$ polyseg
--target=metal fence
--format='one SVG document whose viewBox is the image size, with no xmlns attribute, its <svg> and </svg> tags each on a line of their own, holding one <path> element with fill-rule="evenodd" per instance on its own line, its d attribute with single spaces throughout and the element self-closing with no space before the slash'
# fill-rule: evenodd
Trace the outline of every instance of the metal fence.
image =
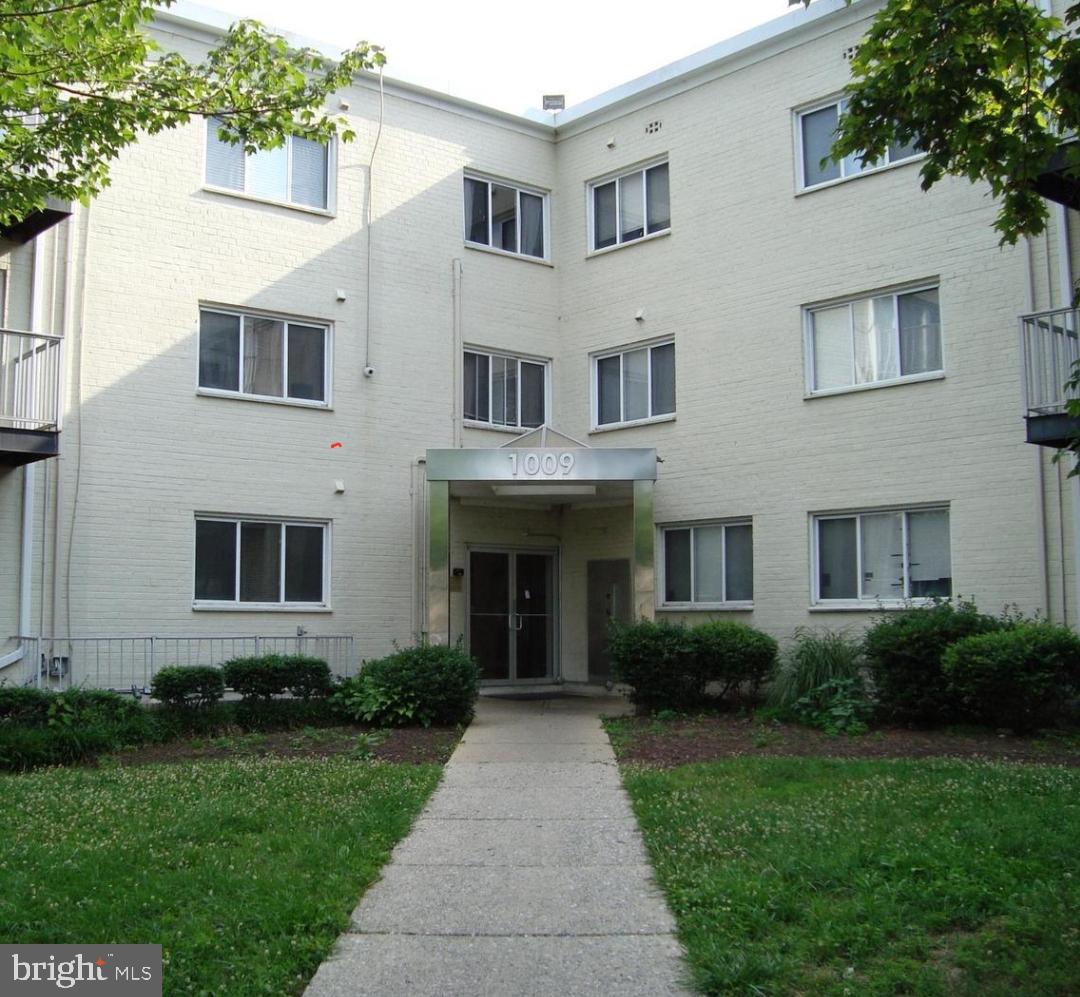
<svg viewBox="0 0 1080 997">
<path fill-rule="evenodd" d="M 1026 415 L 1047 415 L 1063 412 L 1068 399 L 1076 394 L 1066 392 L 1065 386 L 1073 371 L 1073 366 L 1080 357 L 1080 309 L 1057 309 L 1021 316 L 1020 320 L 1021 332 L 1021 353 L 1024 369 L 1024 411 Z"/>
<path fill-rule="evenodd" d="M 24 430 L 59 430 L 62 362 L 62 337 L 4 329 L 0 329 L 0 427 Z"/>
<path fill-rule="evenodd" d="M 86 638 L 29 637 L 21 639 L 27 653 L 10 671 L 19 673 L 18 684 L 57 689 L 73 687 L 148 691 L 153 676 L 159 669 L 173 665 L 200 665 L 216 667 L 233 658 L 270 654 L 302 654 L 326 660 L 335 676 L 349 677 L 357 671 L 353 635 L 306 636 L 201 636 L 187 637 L 153 636 Z M 0 680 L 16 681 L 16 675 L 0 671 Z"/>
</svg>

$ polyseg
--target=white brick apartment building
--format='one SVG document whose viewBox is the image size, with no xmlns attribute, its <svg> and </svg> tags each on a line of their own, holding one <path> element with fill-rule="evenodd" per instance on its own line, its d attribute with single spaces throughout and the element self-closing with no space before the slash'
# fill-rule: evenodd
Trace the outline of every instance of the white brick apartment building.
<svg viewBox="0 0 1080 997">
<path fill-rule="evenodd" d="M 465 640 L 491 681 L 589 683 L 607 678 L 602 642 L 608 616 L 697 619 L 723 614 L 785 638 L 798 626 L 862 627 L 881 610 L 932 596 L 971 596 L 988 612 L 1007 604 L 1077 624 L 1076 482 L 1026 435 L 1057 424 L 1059 372 L 1076 344 L 1068 314 L 1021 323 L 1020 317 L 1066 306 L 1080 247 L 1080 224 L 1055 204 L 1047 237 L 1002 249 L 991 226 L 996 206 L 985 188 L 952 178 L 920 193 L 917 154 L 898 148 L 880 168 L 819 167 L 850 70 L 846 56 L 880 4 L 823 0 L 559 114 L 557 127 L 388 80 L 380 130 L 379 82 L 365 78 L 339 97 L 359 140 L 325 150 L 306 142 L 246 160 L 203 123 L 142 140 L 116 162 L 111 188 L 31 239 L 51 218 L 32 220 L 2 243 L 3 313 L 4 340 L 0 438 L 0 681 L 84 681 L 126 687 L 173 660 L 210 660 L 248 646 L 209 638 L 348 635 L 338 667 L 416 639 Z M 224 24 L 204 11 L 173 9 L 156 26 L 165 44 L 195 52 Z"/>
</svg>

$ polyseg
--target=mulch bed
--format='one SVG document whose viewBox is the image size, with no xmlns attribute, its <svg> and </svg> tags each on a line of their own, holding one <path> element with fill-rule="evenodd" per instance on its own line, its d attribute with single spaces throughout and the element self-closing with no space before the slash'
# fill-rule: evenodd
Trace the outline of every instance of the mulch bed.
<svg viewBox="0 0 1080 997">
<path fill-rule="evenodd" d="M 862 736 L 828 735 L 815 729 L 773 722 L 758 722 L 744 716 L 730 714 L 659 722 L 645 717 L 622 720 L 612 737 L 620 762 L 666 767 L 739 756 L 806 756 L 840 758 L 912 758 L 947 757 L 1080 766 L 1080 738 L 1076 734 L 1027 738 L 992 731 L 964 732 L 878 728 Z"/>
<path fill-rule="evenodd" d="M 355 725 L 336 727 L 183 739 L 161 744 L 144 745 L 111 755 L 110 760 L 122 765 L 183 762 L 197 760 L 221 760 L 240 757 L 321 758 L 350 754 L 388 762 L 427 763 L 443 763 L 448 759 L 461 736 L 461 730 L 452 727 L 400 728 L 380 732 L 376 742 L 371 728 Z"/>
</svg>

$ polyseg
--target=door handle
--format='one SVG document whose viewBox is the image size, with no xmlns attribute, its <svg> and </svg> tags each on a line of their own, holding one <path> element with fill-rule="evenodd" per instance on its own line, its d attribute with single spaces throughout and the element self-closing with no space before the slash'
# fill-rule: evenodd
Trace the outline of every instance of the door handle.
<svg viewBox="0 0 1080 997">
<path fill-rule="evenodd" d="M 523 628 L 523 619 L 521 614 L 512 613 L 508 615 L 508 629 L 515 631 L 521 631 Z"/>
</svg>

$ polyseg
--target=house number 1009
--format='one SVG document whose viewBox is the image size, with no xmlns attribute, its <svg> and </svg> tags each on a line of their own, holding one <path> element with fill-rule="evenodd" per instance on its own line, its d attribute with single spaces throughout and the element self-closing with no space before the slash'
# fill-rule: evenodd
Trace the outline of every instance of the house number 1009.
<svg viewBox="0 0 1080 997">
<path fill-rule="evenodd" d="M 511 464 L 512 472 L 515 477 L 521 474 L 532 476 L 540 475 L 550 477 L 569 474 L 576 462 L 573 453 L 565 452 L 558 454 L 547 452 L 543 454 L 529 453 L 523 456 L 513 453 L 508 455 Z"/>
</svg>

